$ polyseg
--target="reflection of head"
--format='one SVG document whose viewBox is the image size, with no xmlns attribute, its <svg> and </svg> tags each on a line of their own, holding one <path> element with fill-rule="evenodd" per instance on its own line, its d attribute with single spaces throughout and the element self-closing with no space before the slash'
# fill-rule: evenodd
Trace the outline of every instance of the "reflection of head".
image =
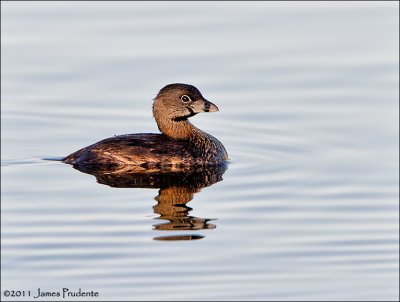
<svg viewBox="0 0 400 302">
<path fill-rule="evenodd" d="M 170 222 L 153 225 L 156 230 L 189 230 L 212 229 L 216 227 L 214 224 L 209 224 L 208 222 L 213 219 L 200 218 L 189 216 L 189 213 L 192 209 L 185 204 L 193 199 L 194 190 L 187 187 L 179 186 L 181 187 L 171 187 L 159 190 L 159 195 L 154 198 L 158 201 L 158 204 L 153 207 L 155 213 L 160 215 L 159 219 L 167 220 Z M 198 188 L 196 192 L 200 191 Z"/>
</svg>

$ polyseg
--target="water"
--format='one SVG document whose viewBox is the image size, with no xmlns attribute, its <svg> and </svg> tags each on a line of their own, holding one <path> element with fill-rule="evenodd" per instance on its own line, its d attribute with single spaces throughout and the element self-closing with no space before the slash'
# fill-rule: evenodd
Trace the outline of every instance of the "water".
<svg viewBox="0 0 400 302">
<path fill-rule="evenodd" d="M 241 2 L 72 2 L 3 2 L 1 6 L 2 44 L 1 178 L 2 274 L 2 300 L 36 300 L 37 290 L 59 292 L 65 287 L 73 291 L 97 291 L 100 295 L 89 300 L 396 300 L 399 296 L 399 176 L 399 129 L 399 31 L 398 2 L 347 3 Z M 184 182 L 178 189 L 132 188 L 132 180 L 125 180 L 128 188 L 115 188 L 115 179 L 101 180 L 56 161 L 43 160 L 59 158 L 87 145 L 116 134 L 157 131 L 151 112 L 152 99 L 161 87 L 174 82 L 190 83 L 198 87 L 204 96 L 221 108 L 218 113 L 196 115 L 191 122 L 224 142 L 231 159 L 226 171 L 211 171 L 213 176 L 192 175 L 191 188 Z M 4 290 L 30 291 L 32 296 L 5 298 Z M 42 300 L 61 300 L 45 296 Z M 174 183 L 184 178 L 172 177 Z"/>
</svg>

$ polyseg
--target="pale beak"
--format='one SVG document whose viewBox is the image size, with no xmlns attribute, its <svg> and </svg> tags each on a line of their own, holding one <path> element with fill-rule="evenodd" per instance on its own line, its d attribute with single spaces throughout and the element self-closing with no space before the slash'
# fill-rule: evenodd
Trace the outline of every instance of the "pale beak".
<svg viewBox="0 0 400 302">
<path fill-rule="evenodd" d="M 205 99 L 201 99 L 203 100 L 198 100 L 192 103 L 192 105 L 190 106 L 194 113 L 210 112 L 214 112 L 219 111 L 218 107 L 214 104 Z"/>
<path fill-rule="evenodd" d="M 208 101 L 205 101 L 204 104 L 204 112 L 215 112 L 219 111 L 218 107 L 214 104 Z"/>
</svg>

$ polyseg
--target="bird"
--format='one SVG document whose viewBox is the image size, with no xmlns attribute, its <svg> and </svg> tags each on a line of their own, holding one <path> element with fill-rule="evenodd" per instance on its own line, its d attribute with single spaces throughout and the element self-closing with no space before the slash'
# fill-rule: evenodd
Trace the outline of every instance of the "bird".
<svg viewBox="0 0 400 302">
<path fill-rule="evenodd" d="M 200 91 L 194 85 L 179 83 L 165 85 L 154 98 L 152 109 L 154 118 L 161 133 L 143 133 L 127 134 L 110 137 L 76 151 L 62 159 L 63 163 L 71 164 L 83 170 L 95 167 L 103 170 L 143 172 L 155 172 L 165 170 L 174 170 L 179 171 L 186 170 L 201 166 L 219 165 L 229 160 L 228 154 L 223 144 L 213 136 L 199 129 L 190 122 L 188 119 L 200 113 L 218 112 L 219 110 L 217 106 L 203 97 Z"/>
</svg>

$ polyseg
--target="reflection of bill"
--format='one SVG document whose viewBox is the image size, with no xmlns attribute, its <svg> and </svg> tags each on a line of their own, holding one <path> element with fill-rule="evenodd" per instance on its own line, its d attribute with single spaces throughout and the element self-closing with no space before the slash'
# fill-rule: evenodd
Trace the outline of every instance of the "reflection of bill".
<svg viewBox="0 0 400 302">
<path fill-rule="evenodd" d="M 193 199 L 195 193 L 200 192 L 202 188 L 210 186 L 222 180 L 222 176 L 227 168 L 227 164 L 223 164 L 216 166 L 198 167 L 177 169 L 165 171 L 149 172 L 137 171 L 133 166 L 132 170 L 126 169 L 113 171 L 101 169 L 91 166 L 82 167 L 76 166 L 74 167 L 82 172 L 90 174 L 95 176 L 98 183 L 107 185 L 112 187 L 127 188 L 159 188 L 159 194 L 154 198 L 158 203 L 153 208 L 155 213 L 160 215 L 155 219 L 160 219 L 166 221 L 154 225 L 154 230 L 161 231 L 190 231 L 216 228 L 215 224 L 208 223 L 213 219 L 189 216 L 189 212 L 193 209 L 185 205 Z M 176 234 L 172 235 L 160 236 L 153 238 L 156 240 L 191 240 L 204 238 L 204 236 L 196 234 Z"/>
</svg>

